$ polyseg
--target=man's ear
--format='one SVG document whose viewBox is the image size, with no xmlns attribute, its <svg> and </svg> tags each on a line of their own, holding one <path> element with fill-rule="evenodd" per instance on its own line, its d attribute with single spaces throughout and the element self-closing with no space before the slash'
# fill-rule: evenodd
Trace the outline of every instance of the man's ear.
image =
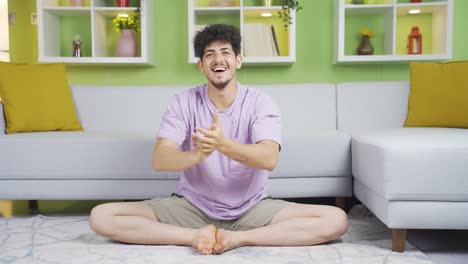
<svg viewBox="0 0 468 264">
<path fill-rule="evenodd" d="M 242 54 L 241 56 L 240 54 L 236 56 L 236 59 L 237 63 L 236 68 L 239 69 L 241 68 L 243 61 L 243 59 Z"/>
<path fill-rule="evenodd" d="M 201 72 L 203 72 L 203 63 L 201 59 L 199 59 L 197 63 L 198 67 Z"/>
</svg>

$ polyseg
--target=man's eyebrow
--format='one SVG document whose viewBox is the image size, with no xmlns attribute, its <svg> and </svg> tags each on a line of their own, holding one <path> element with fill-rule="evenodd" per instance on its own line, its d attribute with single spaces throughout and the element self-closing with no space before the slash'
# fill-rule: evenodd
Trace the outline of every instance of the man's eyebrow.
<svg viewBox="0 0 468 264">
<path fill-rule="evenodd" d="M 222 51 L 223 51 L 227 50 L 232 51 L 232 49 L 228 47 L 224 47 L 219 49 Z M 211 52 L 215 52 L 215 50 L 213 49 L 209 49 L 205 51 L 205 54 Z"/>
</svg>

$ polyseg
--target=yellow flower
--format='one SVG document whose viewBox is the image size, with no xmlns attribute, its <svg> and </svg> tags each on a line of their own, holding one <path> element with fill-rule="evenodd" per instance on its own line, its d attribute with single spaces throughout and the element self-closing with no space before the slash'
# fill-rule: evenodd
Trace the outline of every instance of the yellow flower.
<svg viewBox="0 0 468 264">
<path fill-rule="evenodd" d="M 112 22 L 116 31 L 119 32 L 123 29 L 130 29 L 136 32 L 140 32 L 140 22 L 139 17 L 138 15 L 120 14 L 112 20 Z"/>
<path fill-rule="evenodd" d="M 368 36 L 369 38 L 373 38 L 375 34 L 374 33 L 373 31 L 367 28 L 362 28 L 361 30 L 360 28 L 359 34 L 364 36 Z"/>
</svg>

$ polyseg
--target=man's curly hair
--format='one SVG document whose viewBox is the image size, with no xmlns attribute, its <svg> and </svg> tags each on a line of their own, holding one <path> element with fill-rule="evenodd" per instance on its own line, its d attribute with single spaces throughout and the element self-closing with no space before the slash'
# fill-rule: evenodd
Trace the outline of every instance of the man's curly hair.
<svg viewBox="0 0 468 264">
<path fill-rule="evenodd" d="M 203 56 L 205 48 L 213 42 L 217 41 L 221 41 L 226 43 L 230 43 L 236 56 L 240 55 L 240 48 L 241 38 L 239 30 L 235 27 L 231 25 L 223 24 L 213 24 L 207 26 L 195 36 L 194 43 L 195 56 L 199 57 L 201 60 Z"/>
</svg>

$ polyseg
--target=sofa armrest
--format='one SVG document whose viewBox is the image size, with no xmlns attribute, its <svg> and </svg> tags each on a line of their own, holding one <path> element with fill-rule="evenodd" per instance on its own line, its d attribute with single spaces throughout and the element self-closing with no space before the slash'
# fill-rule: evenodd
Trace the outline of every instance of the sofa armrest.
<svg viewBox="0 0 468 264">
<path fill-rule="evenodd" d="M 4 135 L 5 133 L 5 127 L 6 129 L 5 122 L 5 118 L 3 109 L 3 105 L 1 101 L 0 102 L 0 135 Z"/>
</svg>

